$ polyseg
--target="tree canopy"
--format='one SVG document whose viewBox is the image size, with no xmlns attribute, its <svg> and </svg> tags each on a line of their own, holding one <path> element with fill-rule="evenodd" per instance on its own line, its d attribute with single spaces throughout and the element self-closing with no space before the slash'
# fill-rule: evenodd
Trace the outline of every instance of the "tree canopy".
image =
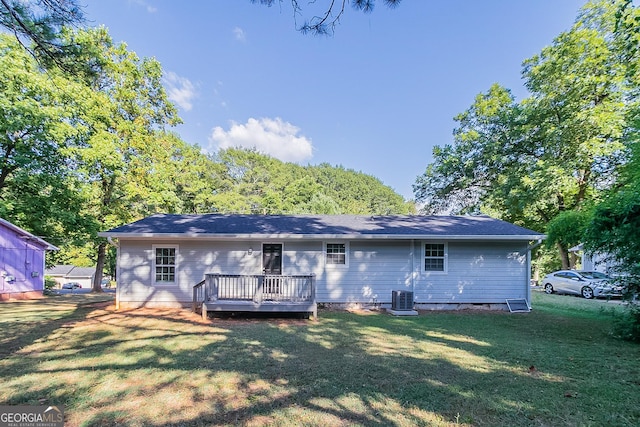
<svg viewBox="0 0 640 427">
<path fill-rule="evenodd" d="M 329 35 L 333 33 L 350 2 L 353 9 L 366 13 L 372 13 L 377 3 L 376 0 L 334 0 L 305 2 L 303 6 L 299 0 L 289 0 L 291 3 L 296 24 L 298 30 L 305 34 L 310 33 L 316 35 Z M 282 4 L 286 0 L 250 0 L 254 3 L 257 3 L 271 7 L 275 4 Z M 378 0 L 390 8 L 396 7 L 400 4 L 401 0 Z M 298 18 L 302 19 L 302 23 L 298 25 Z"/>
<path fill-rule="evenodd" d="M 212 195 L 210 211 L 227 212 L 278 214 L 296 214 L 309 213 L 332 214 L 404 214 L 413 212 L 413 205 L 407 202 L 398 194 L 375 177 L 338 166 L 323 164 L 316 166 L 301 166 L 296 164 L 283 162 L 253 150 L 227 149 L 214 156 L 216 176 L 215 180 L 217 191 Z"/>
<path fill-rule="evenodd" d="M 97 232 L 158 212 L 183 213 L 230 212 L 263 214 L 324 213 L 380 214 L 413 212 L 413 205 L 371 175 L 328 165 L 306 166 L 283 162 L 253 150 L 227 149 L 214 154 L 204 153 L 200 147 L 186 143 L 168 129 L 180 120 L 162 85 L 162 68 L 155 59 L 140 58 L 123 44 L 114 44 L 105 27 L 86 30 L 63 29 L 58 35 L 60 43 L 76 47 L 72 55 L 86 66 L 71 73 L 60 67 L 46 68 L 13 37 L 0 34 L 0 215 L 62 248 L 54 257 L 58 262 L 74 262 L 98 266 L 93 289 L 99 291 L 103 266 L 114 266 L 106 240 L 97 237 Z"/>
<path fill-rule="evenodd" d="M 71 27 L 84 21 L 83 13 L 76 0 L 0 0 L 0 25 L 13 34 L 26 50 L 45 64 L 54 64 L 68 71 L 78 64 L 72 61 L 74 57 L 71 53 L 76 50 L 76 46 L 67 43 L 62 40 L 61 36 L 65 27 Z"/>
<path fill-rule="evenodd" d="M 621 57 L 621 49 L 616 31 L 616 15 L 623 2 L 602 1 L 588 4 L 581 12 L 572 28 L 556 37 L 551 45 L 523 63 L 522 77 L 531 96 L 520 102 L 516 101 L 509 90 L 497 84 L 477 96 L 472 106 L 455 118 L 458 124 L 454 132 L 454 143 L 434 148 L 434 160 L 414 184 L 416 201 L 423 203 L 427 212 L 469 212 L 482 211 L 534 229 L 544 230 L 552 219 L 566 211 L 587 209 L 602 198 L 603 192 L 615 185 L 621 168 L 629 156 L 628 130 L 632 127 L 629 120 L 635 86 L 627 78 L 628 69 Z M 568 264 L 566 239 L 557 239 L 558 247 L 566 268 Z"/>
</svg>

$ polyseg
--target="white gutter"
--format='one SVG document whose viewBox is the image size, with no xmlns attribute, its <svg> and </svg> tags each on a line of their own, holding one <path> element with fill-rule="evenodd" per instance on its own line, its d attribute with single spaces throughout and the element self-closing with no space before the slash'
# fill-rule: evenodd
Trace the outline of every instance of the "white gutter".
<svg viewBox="0 0 640 427">
<path fill-rule="evenodd" d="M 540 241 L 547 237 L 543 235 L 435 235 L 431 234 L 425 235 L 368 234 L 353 233 L 345 234 L 298 234 L 292 233 L 270 234 L 235 234 L 191 233 L 129 233 L 117 232 L 115 233 L 103 232 L 97 236 L 109 238 L 121 238 L 150 239 L 155 238 L 172 239 L 177 238 L 218 240 L 239 239 L 280 239 L 335 240 L 425 240 L 480 240 L 503 241 L 527 241 L 536 240 Z"/>
<path fill-rule="evenodd" d="M 414 302 L 415 300 L 415 252 L 414 254 L 415 248 L 415 240 L 411 240 L 410 246 L 411 268 L 411 284 L 412 290 L 414 297 Z"/>
<path fill-rule="evenodd" d="M 527 247 L 527 250 L 529 253 L 534 249 L 538 247 L 542 244 L 542 240 L 547 237 L 545 235 L 544 238 L 542 238 L 538 237 L 536 243 Z M 533 240 L 535 239 L 530 239 Z"/>
</svg>

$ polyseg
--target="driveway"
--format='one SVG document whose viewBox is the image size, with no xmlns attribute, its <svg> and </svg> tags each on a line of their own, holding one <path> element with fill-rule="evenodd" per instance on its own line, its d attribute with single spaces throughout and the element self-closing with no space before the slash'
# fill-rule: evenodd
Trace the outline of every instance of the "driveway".
<svg viewBox="0 0 640 427">
<path fill-rule="evenodd" d="M 77 295 L 90 294 L 92 289 L 90 288 L 81 288 L 77 289 L 52 289 L 51 292 L 54 295 Z M 115 294 L 115 288 L 102 288 L 104 294 Z"/>
</svg>

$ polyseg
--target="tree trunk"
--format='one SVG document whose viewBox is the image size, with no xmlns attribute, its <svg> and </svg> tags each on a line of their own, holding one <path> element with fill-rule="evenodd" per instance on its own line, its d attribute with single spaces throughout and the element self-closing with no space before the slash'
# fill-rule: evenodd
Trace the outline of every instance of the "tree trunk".
<svg viewBox="0 0 640 427">
<path fill-rule="evenodd" d="M 562 245 L 560 243 L 556 243 L 562 263 L 562 269 L 569 269 L 570 267 L 570 263 L 568 250 Z"/>
<path fill-rule="evenodd" d="M 100 293 L 103 292 L 101 284 L 103 276 L 103 273 L 106 255 L 106 247 L 107 243 L 103 241 L 99 244 L 97 252 L 96 272 L 95 272 L 92 285 L 92 292 Z"/>
<path fill-rule="evenodd" d="M 575 252 L 571 252 L 569 255 L 570 267 L 571 269 L 575 269 L 578 261 L 578 258 Z"/>
</svg>

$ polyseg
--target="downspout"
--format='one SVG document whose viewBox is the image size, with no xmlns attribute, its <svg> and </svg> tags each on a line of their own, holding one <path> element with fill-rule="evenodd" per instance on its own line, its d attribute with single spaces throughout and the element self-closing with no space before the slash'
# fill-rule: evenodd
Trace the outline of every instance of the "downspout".
<svg viewBox="0 0 640 427">
<path fill-rule="evenodd" d="M 116 248 L 116 294 L 115 309 L 119 311 L 120 295 L 120 286 L 118 286 L 117 281 L 120 277 L 120 248 L 119 243 L 115 242 L 112 237 L 108 236 L 107 239 L 108 243 Z"/>
<path fill-rule="evenodd" d="M 414 254 L 415 246 L 415 240 L 412 239 L 411 242 L 410 252 L 411 262 L 411 286 L 414 297 L 414 302 L 415 300 L 415 258 Z"/>
<path fill-rule="evenodd" d="M 527 293 L 526 291 L 527 296 L 526 297 L 529 308 L 531 308 L 531 254 L 532 250 L 538 247 L 542 244 L 542 239 L 539 239 L 536 243 L 532 245 L 528 245 L 526 251 L 527 275 L 527 281 L 526 285 Z"/>
</svg>

